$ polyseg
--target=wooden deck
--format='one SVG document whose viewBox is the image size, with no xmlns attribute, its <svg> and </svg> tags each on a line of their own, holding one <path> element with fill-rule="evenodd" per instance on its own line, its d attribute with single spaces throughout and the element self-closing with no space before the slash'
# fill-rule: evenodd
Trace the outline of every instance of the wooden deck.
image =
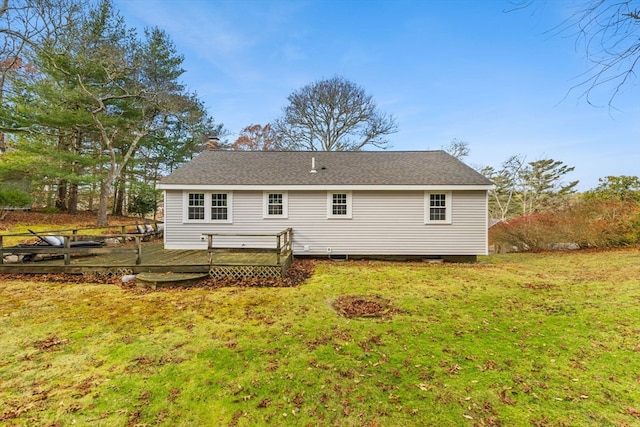
<svg viewBox="0 0 640 427">
<path fill-rule="evenodd" d="M 249 250 L 241 252 L 227 252 L 222 251 L 213 253 L 210 265 L 208 250 L 165 250 L 161 241 L 153 241 L 141 243 L 140 263 L 136 265 L 136 255 L 130 251 L 126 252 L 103 253 L 84 256 L 72 256 L 69 265 L 64 265 L 64 259 L 50 259 L 27 263 L 5 263 L 0 265 L 0 274 L 41 274 L 56 273 L 79 274 L 112 275 L 136 274 L 141 272 L 208 273 L 214 277 L 256 277 L 279 277 L 285 273 L 292 260 L 291 250 L 286 251 L 279 256 L 271 252 L 253 252 Z"/>
</svg>

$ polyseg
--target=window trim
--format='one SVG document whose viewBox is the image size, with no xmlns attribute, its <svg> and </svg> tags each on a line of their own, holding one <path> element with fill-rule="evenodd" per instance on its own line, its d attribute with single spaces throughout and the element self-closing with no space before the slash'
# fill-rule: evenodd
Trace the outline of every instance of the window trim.
<svg viewBox="0 0 640 427">
<path fill-rule="evenodd" d="M 352 191 L 328 191 L 327 194 L 327 219 L 352 219 Z M 346 194 L 346 206 L 347 210 L 346 214 L 342 215 L 338 214 L 333 214 L 333 194 Z"/>
<path fill-rule="evenodd" d="M 284 191 L 263 191 L 263 219 L 284 219 L 288 218 L 288 192 Z M 269 194 L 282 194 L 282 214 L 269 214 Z"/>
<path fill-rule="evenodd" d="M 424 224 L 452 224 L 452 193 L 449 191 L 425 191 L 424 196 Z M 431 195 L 445 195 L 445 220 L 432 220 L 430 215 L 431 211 Z"/>
<path fill-rule="evenodd" d="M 183 191 L 183 223 L 202 223 L 229 224 L 233 222 L 233 192 L 229 191 Z M 212 205 L 212 194 L 226 194 L 227 198 L 227 219 L 221 220 L 212 219 L 211 215 Z M 189 194 L 204 194 L 204 219 L 189 219 Z"/>
<path fill-rule="evenodd" d="M 230 209 L 230 199 L 229 195 L 225 192 L 216 192 L 209 194 L 209 216 L 210 216 L 209 220 L 212 222 L 225 222 L 229 221 Z M 215 220 L 213 217 L 213 209 L 225 209 L 226 213 L 225 218 L 221 219 L 216 218 Z M 225 195 L 224 200 L 225 204 L 222 206 L 213 206 L 214 199 L 213 195 L 220 196 Z"/>
<path fill-rule="evenodd" d="M 184 197 L 185 201 L 185 205 L 184 220 L 191 222 L 201 222 L 205 220 L 206 216 L 206 208 L 207 210 L 206 201 L 206 194 L 203 192 L 187 192 Z M 190 218 L 190 212 L 191 208 L 198 208 L 198 210 L 202 212 L 202 218 Z M 190 204 L 192 195 L 202 196 L 202 205 L 194 205 Z M 200 200 L 200 197 L 197 198 Z"/>
</svg>

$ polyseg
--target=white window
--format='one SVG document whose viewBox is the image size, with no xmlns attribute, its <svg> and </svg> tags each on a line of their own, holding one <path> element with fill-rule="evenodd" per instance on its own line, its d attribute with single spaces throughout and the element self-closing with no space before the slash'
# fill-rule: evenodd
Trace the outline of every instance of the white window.
<svg viewBox="0 0 640 427">
<path fill-rule="evenodd" d="M 327 199 L 327 207 L 328 211 L 327 214 L 328 218 L 352 218 L 352 199 L 351 192 L 329 192 Z"/>
<path fill-rule="evenodd" d="M 232 193 L 228 192 L 184 192 L 186 209 L 183 218 L 184 222 L 209 222 L 232 223 Z"/>
<path fill-rule="evenodd" d="M 226 221 L 228 218 L 228 193 L 211 193 L 211 215 L 210 217 L 212 221 Z"/>
<path fill-rule="evenodd" d="M 288 196 L 287 192 L 263 192 L 263 218 L 288 218 Z"/>
<path fill-rule="evenodd" d="M 451 192 L 425 192 L 425 224 L 451 224 Z"/>
<path fill-rule="evenodd" d="M 187 220 L 205 220 L 205 193 L 188 193 L 187 210 Z"/>
</svg>

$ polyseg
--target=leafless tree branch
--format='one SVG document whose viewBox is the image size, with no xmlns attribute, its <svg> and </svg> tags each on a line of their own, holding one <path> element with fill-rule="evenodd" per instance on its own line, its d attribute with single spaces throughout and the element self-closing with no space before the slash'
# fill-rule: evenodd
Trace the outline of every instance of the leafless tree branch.
<svg viewBox="0 0 640 427">
<path fill-rule="evenodd" d="M 596 94 L 602 90 L 609 90 L 608 107 L 613 108 L 617 97 L 637 76 L 637 68 L 640 61 L 640 0 L 584 0 L 583 4 L 572 15 L 549 32 L 555 35 L 565 34 L 575 38 L 575 51 L 583 51 L 585 58 L 592 64 L 579 78 L 579 82 L 568 89 L 567 96 L 572 92 L 579 91 L 578 99 L 584 99 L 591 105 L 597 105 Z M 513 0 L 511 11 L 534 7 L 536 0 Z"/>
<path fill-rule="evenodd" d="M 284 116 L 274 122 L 274 127 L 281 136 L 282 149 L 297 149 L 315 151 L 356 151 L 368 146 L 385 148 L 389 145 L 386 136 L 397 131 L 397 126 L 394 117 L 379 111 L 372 97 L 366 94 L 362 88 L 339 76 L 321 80 L 308 85 L 294 92 L 288 97 L 289 103 L 283 110 Z"/>
</svg>

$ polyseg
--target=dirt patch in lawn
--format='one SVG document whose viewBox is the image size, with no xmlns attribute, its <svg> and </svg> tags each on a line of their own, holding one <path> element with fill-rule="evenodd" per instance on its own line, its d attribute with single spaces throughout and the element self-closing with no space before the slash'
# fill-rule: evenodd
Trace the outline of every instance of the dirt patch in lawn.
<svg viewBox="0 0 640 427">
<path fill-rule="evenodd" d="M 346 295 L 338 298 L 331 304 L 338 314 L 348 318 L 361 317 L 366 318 L 371 317 L 388 319 L 401 311 L 392 305 L 390 301 L 377 295 Z"/>
</svg>

